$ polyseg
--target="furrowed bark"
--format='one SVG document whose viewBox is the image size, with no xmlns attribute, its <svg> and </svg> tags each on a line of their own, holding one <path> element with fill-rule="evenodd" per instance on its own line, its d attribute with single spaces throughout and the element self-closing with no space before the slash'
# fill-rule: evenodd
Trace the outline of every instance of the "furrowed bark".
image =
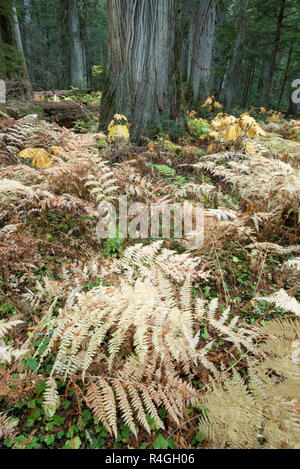
<svg viewBox="0 0 300 469">
<path fill-rule="evenodd" d="M 180 124 L 184 122 L 184 110 L 182 100 L 178 63 L 176 26 L 176 0 L 109 0 L 108 5 L 109 20 L 108 35 L 108 57 L 107 70 L 104 91 L 100 113 L 100 128 L 106 128 L 116 112 L 125 115 L 131 124 L 131 134 L 134 139 L 151 133 L 152 124 L 160 119 L 175 120 Z"/>
</svg>

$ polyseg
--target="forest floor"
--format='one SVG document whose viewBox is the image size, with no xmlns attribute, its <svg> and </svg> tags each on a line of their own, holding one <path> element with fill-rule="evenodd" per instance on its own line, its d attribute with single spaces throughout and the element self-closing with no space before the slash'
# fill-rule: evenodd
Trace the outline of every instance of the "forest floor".
<svg viewBox="0 0 300 469">
<path fill-rule="evenodd" d="M 109 143 L 105 136 L 81 125 L 69 130 L 35 116 L 17 118 L 0 116 L 0 263 L 0 320 L 18 318 L 24 322 L 6 337 L 6 344 L 19 347 L 38 330 L 38 325 L 53 303 L 54 315 L 64 308 L 70 291 L 66 277 L 86 294 L 102 284 L 101 269 L 110 267 L 115 260 L 121 259 L 127 248 L 141 242 L 147 246 L 155 241 L 151 238 L 143 240 L 119 239 L 100 240 L 96 234 L 98 201 L 126 194 L 130 203 L 184 202 L 204 204 L 205 235 L 203 248 L 188 249 L 188 240 L 164 239 L 164 246 L 180 255 L 186 252 L 201 258 L 201 269 L 208 274 L 193 280 L 192 295 L 208 301 L 218 297 L 221 310 L 231 306 L 231 317 L 238 315 L 245 326 L 254 326 L 271 319 L 286 316 L 283 310 L 254 298 L 265 297 L 283 288 L 300 301 L 300 160 L 299 121 L 285 120 L 275 113 L 268 115 L 257 111 L 254 122 L 230 119 L 226 116 L 213 116 L 204 120 L 191 113 L 189 120 L 191 135 L 179 137 L 176 143 L 171 142 L 169 135 L 161 133 L 157 138 L 147 139 L 139 146 L 127 141 Z M 55 357 L 49 355 L 40 369 L 36 357 L 25 357 L 21 371 L 15 362 L 0 365 L 0 408 L 16 425 L 16 434 L 0 441 L 0 448 L 66 448 L 142 448 L 146 449 L 203 448 L 207 445 L 198 430 L 195 417 L 197 413 L 192 407 L 187 409 L 179 425 L 172 420 L 163 406 L 158 410 L 165 427 L 162 431 L 149 416 L 150 438 L 145 430 L 140 430 L 136 439 L 126 424 L 120 423 L 117 440 L 95 418 L 83 394 L 83 383 L 74 376 L 57 381 L 61 404 L 50 418 L 46 416 L 42 395 Z M 199 324 L 200 344 L 215 341 L 207 357 L 217 366 L 234 367 L 243 375 L 247 376 L 247 360 L 205 325 Z M 201 392 L 208 383 L 208 372 L 199 367 L 199 373 L 193 376 L 193 386 Z M 113 289 L 118 283 L 117 276 L 106 279 L 105 285 Z M 46 151 L 33 154 L 24 150 L 32 148 Z M 37 333 L 35 347 L 42 341 Z"/>
</svg>

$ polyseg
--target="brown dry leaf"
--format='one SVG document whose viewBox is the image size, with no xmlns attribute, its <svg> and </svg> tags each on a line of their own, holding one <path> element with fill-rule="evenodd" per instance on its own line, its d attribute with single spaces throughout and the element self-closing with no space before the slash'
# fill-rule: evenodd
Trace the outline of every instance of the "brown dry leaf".
<svg viewBox="0 0 300 469">
<path fill-rule="evenodd" d="M 0 396 L 4 396 L 8 394 L 10 392 L 10 388 L 4 385 L 2 386 L 0 386 Z"/>
</svg>

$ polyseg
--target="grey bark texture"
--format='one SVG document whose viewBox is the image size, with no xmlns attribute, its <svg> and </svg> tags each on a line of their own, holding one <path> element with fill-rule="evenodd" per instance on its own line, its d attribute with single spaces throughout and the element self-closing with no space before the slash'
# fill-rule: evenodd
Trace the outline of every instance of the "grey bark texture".
<svg viewBox="0 0 300 469">
<path fill-rule="evenodd" d="M 264 105 L 267 109 L 270 107 L 271 93 L 274 76 L 276 69 L 276 65 L 280 46 L 281 32 L 283 26 L 284 14 L 286 6 L 286 0 L 281 0 L 281 3 L 278 18 L 276 34 L 270 64 L 269 72 L 267 78 L 265 90 Z"/>
<path fill-rule="evenodd" d="M 14 89 L 14 93 L 20 97 L 20 98 L 30 100 L 32 97 L 32 92 L 30 80 L 25 59 L 22 40 L 16 8 L 12 5 L 11 10 L 8 5 L 7 17 L 0 17 L 1 40 L 4 44 L 8 44 L 10 46 L 14 46 L 18 54 L 17 58 L 19 67 L 17 72 L 18 76 L 17 81 L 15 76 L 11 76 L 9 71 L 11 67 L 10 60 L 15 60 L 8 56 L 3 56 L 4 65 L 4 69 L 6 69 L 5 74 L 3 78 L 8 80 L 13 79 L 15 83 Z"/>
<path fill-rule="evenodd" d="M 25 55 L 27 59 L 27 67 L 31 82 L 32 84 L 34 81 L 34 76 L 31 58 L 32 60 L 31 33 L 31 0 L 24 0 L 24 5 L 25 15 L 24 19 L 25 25 L 25 31 L 24 44 L 26 53 Z"/>
<path fill-rule="evenodd" d="M 225 52 L 225 42 L 220 40 L 216 34 L 214 42 L 214 52 L 212 62 L 212 71 L 213 71 L 211 83 L 212 88 L 215 95 L 219 98 L 224 80 L 224 76 L 226 68 L 226 64 L 228 59 L 228 53 Z M 223 26 L 227 18 L 227 13 L 228 11 L 224 3 L 222 1 L 217 4 L 216 19 L 216 26 L 220 28 Z M 224 70 L 223 73 L 220 73 L 221 66 Z"/>
<path fill-rule="evenodd" d="M 181 92 L 179 71 L 178 67 L 176 26 L 176 0 L 108 0 L 109 23 L 108 30 L 108 52 L 107 69 L 102 103 L 100 111 L 100 128 L 105 128 L 116 113 L 125 115 L 131 124 L 131 135 L 135 138 L 149 133 L 153 123 L 161 118 L 181 120 L 184 114 Z"/>
<path fill-rule="evenodd" d="M 85 71 L 83 50 L 81 41 L 80 32 L 80 27 L 78 9 L 77 0 L 69 0 L 68 17 L 69 21 L 70 35 L 71 69 L 71 85 L 75 87 L 80 87 L 84 80 Z"/>
<path fill-rule="evenodd" d="M 226 109 L 229 110 L 233 103 L 234 99 L 234 95 L 239 80 L 240 74 L 240 67 L 242 56 L 242 51 L 246 35 L 247 26 L 246 11 L 250 0 L 244 0 L 241 5 L 240 10 L 238 14 L 237 25 L 237 34 L 234 48 L 233 55 L 229 77 L 228 81 L 226 97 Z"/>
<path fill-rule="evenodd" d="M 205 99 L 210 93 L 211 66 L 212 60 L 212 53 L 214 38 L 216 15 L 216 0 L 200 0 L 195 3 L 191 13 L 191 32 L 189 52 L 188 82 L 187 97 L 187 102 L 190 107 L 198 107 L 200 101 Z"/>
</svg>

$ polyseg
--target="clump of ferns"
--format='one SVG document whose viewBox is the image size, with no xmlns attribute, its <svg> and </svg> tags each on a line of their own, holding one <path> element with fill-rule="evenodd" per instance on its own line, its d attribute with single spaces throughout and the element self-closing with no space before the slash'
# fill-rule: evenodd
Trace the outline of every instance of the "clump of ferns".
<svg viewBox="0 0 300 469">
<path fill-rule="evenodd" d="M 281 318 L 267 322 L 259 327 L 257 333 L 261 337 L 256 346 L 258 357 L 249 356 L 247 381 L 233 368 L 233 375 L 225 371 L 219 380 L 211 380 L 206 392 L 199 400 L 200 405 L 205 409 L 200 418 L 200 425 L 199 429 L 209 448 L 241 448 L 258 449 L 262 448 L 277 449 L 299 449 L 300 433 L 300 417 L 299 410 L 300 388 L 300 324 L 298 319 Z M 295 304 L 286 294 L 285 299 L 285 309 L 293 310 Z M 281 292 L 275 299 L 285 297 Z M 288 306 L 289 302 L 292 308 Z"/>
<path fill-rule="evenodd" d="M 172 420 L 179 425 L 182 420 L 187 405 L 196 402 L 198 392 L 190 383 L 201 367 L 207 368 L 215 377 L 220 373 L 207 356 L 213 342 L 200 347 L 200 336 L 199 323 L 206 320 L 208 326 L 216 330 L 240 349 L 243 347 L 255 354 L 253 342 L 254 332 L 237 327 L 237 318 L 229 322 L 229 309 L 220 316 L 217 300 L 207 306 L 202 300 L 194 300 L 191 291 L 192 282 L 188 267 L 184 280 L 175 284 L 157 262 L 153 264 L 149 261 L 150 251 L 155 253 L 155 247 L 133 248 L 124 256 L 126 261 L 145 257 L 148 251 L 148 266 L 140 264 L 139 277 L 134 278 L 130 269 L 124 272 L 117 287 L 99 287 L 88 293 L 77 292 L 56 318 L 52 312 L 47 313 L 34 332 L 44 337 L 35 354 L 41 364 L 50 354 L 55 356 L 46 395 L 46 408 L 51 414 L 58 404 L 58 399 L 55 382 L 57 378 L 67 380 L 75 376 L 84 384 L 86 401 L 102 424 L 116 437 L 119 417 L 137 436 L 137 423 L 150 432 L 147 415 L 151 415 L 158 427 L 163 428 L 163 424 L 157 410 L 163 406 Z"/>
<path fill-rule="evenodd" d="M 116 179 L 113 172 L 103 160 L 99 160 L 93 169 L 88 175 L 85 185 L 89 192 L 92 197 L 95 198 L 98 203 L 104 201 L 109 202 L 115 200 L 115 194 L 118 188 Z"/>
</svg>

